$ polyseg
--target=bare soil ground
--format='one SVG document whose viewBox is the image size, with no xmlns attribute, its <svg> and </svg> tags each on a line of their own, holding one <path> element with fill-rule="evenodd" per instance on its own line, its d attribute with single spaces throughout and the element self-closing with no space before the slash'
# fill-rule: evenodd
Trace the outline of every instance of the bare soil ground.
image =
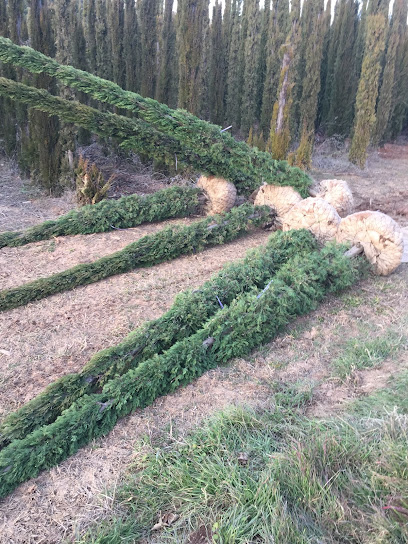
<svg viewBox="0 0 408 544">
<path fill-rule="evenodd" d="M 323 415 L 340 410 L 348 400 L 384 386 L 388 377 L 408 366 L 408 354 L 405 337 L 408 321 L 408 265 L 404 264 L 389 278 L 371 278 L 337 298 L 330 298 L 310 315 L 299 319 L 274 342 L 264 346 L 249 357 L 235 360 L 228 366 L 211 371 L 189 385 L 122 420 L 108 436 L 93 443 L 57 467 L 22 485 L 9 497 L 0 503 L 0 542 L 14 544 L 74 542 L 94 522 L 111 516 L 115 507 L 113 491 L 133 459 L 134 444 L 143 436 L 172 431 L 174 425 L 185 433 L 205 417 L 230 404 L 268 404 L 275 381 L 298 382 L 314 386 L 317 400 L 310 409 L 311 415 Z M 142 269 L 65 293 L 0 314 L 0 418 L 32 398 L 56 378 L 81 368 L 93 353 L 118 342 L 131 330 L 145 321 L 159 316 L 169 307 L 178 292 L 201 284 L 229 261 L 242 257 L 247 249 L 265 242 L 270 233 L 257 231 L 241 240 L 151 268 Z M 0 253 L 0 288 L 19 284 L 112 252 L 145 234 L 160 229 L 161 225 L 144 225 L 128 231 L 62 238 L 13 249 L 3 249 Z M 408 194 L 408 155 L 393 149 L 395 157 L 371 156 L 367 170 L 362 172 L 348 165 L 342 157 L 320 162 L 313 174 L 318 179 L 337 177 L 348 180 L 356 197 L 357 204 L 402 199 L 401 194 Z M 73 206 L 69 198 L 52 199 L 30 192 L 5 161 L 0 162 L 0 229 L 19 229 L 58 215 Z M 371 369 L 356 371 L 346 380 L 339 380 L 333 371 L 333 363 L 343 352 L 348 341 L 354 338 L 382 338 L 391 332 L 401 340 L 398 349 L 381 364 Z M 387 211 L 403 226 L 408 225 L 408 217 L 395 207 Z"/>
</svg>

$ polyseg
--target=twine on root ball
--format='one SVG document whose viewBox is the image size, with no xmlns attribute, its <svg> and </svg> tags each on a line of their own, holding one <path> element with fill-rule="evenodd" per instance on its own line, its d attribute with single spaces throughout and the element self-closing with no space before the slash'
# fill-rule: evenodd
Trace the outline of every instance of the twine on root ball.
<svg viewBox="0 0 408 544">
<path fill-rule="evenodd" d="M 377 211 L 363 211 L 352 214 L 341 220 L 336 237 L 336 240 L 341 243 L 349 243 L 353 245 L 361 245 L 364 251 L 366 257 L 373 266 L 375 272 L 379 275 L 389 275 L 398 267 L 401 262 L 404 248 L 403 237 L 402 233 L 397 223 L 389 216 Z"/>
</svg>

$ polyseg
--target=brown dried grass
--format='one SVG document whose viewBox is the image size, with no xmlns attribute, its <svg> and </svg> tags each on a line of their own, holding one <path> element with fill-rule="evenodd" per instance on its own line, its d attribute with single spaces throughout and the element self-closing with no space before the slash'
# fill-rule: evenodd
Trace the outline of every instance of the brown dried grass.
<svg viewBox="0 0 408 544">
<path fill-rule="evenodd" d="M 387 376 L 408 364 L 407 352 L 377 368 L 361 372 L 361 378 L 346 384 L 339 384 L 330 378 L 330 364 L 341 342 L 356 336 L 362 323 L 369 324 L 375 332 L 396 325 L 408 306 L 408 265 L 402 265 L 391 277 L 369 279 L 343 297 L 330 299 L 311 315 L 299 319 L 273 343 L 265 346 L 247 358 L 236 360 L 228 367 L 215 369 L 189 385 L 122 420 L 108 436 L 95 442 L 58 466 L 21 486 L 9 497 L 0 503 L 0 544 L 28 544 L 73 542 L 95 522 L 116 515 L 122 507 L 114 502 L 114 491 L 133 459 L 134 443 L 145 434 L 154 435 L 165 430 L 171 434 L 175 424 L 179 432 L 185 432 L 217 410 L 231 404 L 268 404 L 275 380 L 298 381 L 315 384 L 318 401 L 310 412 L 321 415 L 336 411 L 348 400 L 382 386 Z M 168 308 L 179 291 L 200 285 L 227 262 L 239 258 L 248 248 L 262 244 L 270 233 L 257 232 L 236 242 L 151 268 L 138 270 L 0 314 L 0 410 L 5 414 L 39 393 L 44 386 L 65 373 L 79 370 L 94 352 L 119 342 L 129 331 L 144 321 L 159 316 Z M 0 270 L 9 274 L 1 279 L 12 285 L 65 268 L 85 259 L 92 259 L 120 248 L 158 225 L 86 237 L 79 236 L 33 244 L 24 248 L 2 250 Z M 9 215 L 16 224 L 34 224 L 33 216 L 20 209 L 20 217 L 11 210 L 13 202 L 9 202 Z M 15 181 L 3 173 L 4 184 L 0 193 L 7 193 Z M 367 194 L 356 178 L 355 185 L 363 196 Z M 382 189 L 384 171 L 380 171 L 378 182 Z"/>
</svg>

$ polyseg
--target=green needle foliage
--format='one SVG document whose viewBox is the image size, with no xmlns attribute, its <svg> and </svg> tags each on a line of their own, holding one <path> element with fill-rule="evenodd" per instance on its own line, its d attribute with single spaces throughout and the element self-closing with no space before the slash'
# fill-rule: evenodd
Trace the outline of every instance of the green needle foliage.
<svg viewBox="0 0 408 544">
<path fill-rule="evenodd" d="M 295 231 L 285 232 L 279 231 L 273 234 L 265 246 L 250 251 L 245 259 L 228 265 L 216 276 L 201 286 L 198 290 L 181 293 L 176 299 L 171 309 L 158 319 L 150 322 L 133 332 L 120 344 L 96 353 L 79 373 L 67 375 L 56 381 L 48 387 L 38 396 L 7 417 L 0 426 L 0 449 L 15 439 L 21 439 L 40 427 L 51 423 L 76 400 L 85 394 L 94 393 L 104 385 L 107 381 L 136 367 L 143 361 L 163 352 L 179 341 L 192 335 L 204 326 L 205 322 L 221 310 L 221 305 L 228 306 L 233 299 L 253 288 L 262 288 L 281 266 L 297 254 L 310 252 L 317 249 L 316 241 L 309 231 Z"/>
<path fill-rule="evenodd" d="M 298 255 L 288 261 L 261 292 L 254 291 L 234 299 L 230 306 L 221 310 L 195 334 L 175 344 L 163 354 L 154 356 L 123 375 L 106 383 L 101 393 L 83 396 L 51 424 L 40 428 L 21 440 L 16 440 L 0 452 L 0 497 L 7 495 L 20 483 L 35 476 L 42 470 L 54 466 L 74 453 L 93 439 L 109 432 L 120 418 L 139 408 L 149 405 L 158 397 L 189 383 L 209 369 L 225 363 L 233 357 L 246 355 L 254 348 L 271 339 L 296 316 L 313 310 L 327 293 L 334 292 L 350 286 L 359 278 L 361 267 L 343 256 L 343 248 L 330 245 L 321 250 L 304 255 Z"/>
<path fill-rule="evenodd" d="M 61 65 L 54 60 L 28 47 L 21 47 L 14 44 L 8 39 L 0 37 L 0 61 L 25 68 L 33 73 L 45 73 L 56 78 L 66 85 L 89 95 L 94 99 L 114 105 L 119 108 L 128 110 L 148 124 L 140 126 L 146 131 L 149 125 L 150 131 L 155 129 L 172 142 L 177 141 L 184 152 L 189 151 L 191 155 L 187 161 L 191 166 L 207 173 L 221 176 L 233 182 L 241 192 L 252 192 L 262 181 L 280 185 L 290 185 L 297 189 L 304 197 L 308 197 L 307 188 L 312 180 L 300 169 L 290 167 L 286 161 L 277 161 L 271 158 L 270 154 L 251 148 L 243 142 L 239 142 L 226 132 L 221 132 L 219 127 L 208 123 L 183 110 L 174 110 L 149 98 L 144 98 L 137 94 L 121 89 L 118 85 L 69 66 Z M 165 141 L 160 147 L 156 145 L 156 155 L 167 149 Z M 16 87 L 12 99 L 21 100 L 19 93 L 21 88 Z M 169 148 L 168 156 L 173 160 L 177 150 Z M 10 97 L 11 89 L 3 89 L 3 94 Z M 145 153 L 149 154 L 150 147 L 147 140 Z M 58 108 L 54 107 L 52 113 L 59 115 Z M 94 132 L 96 127 L 94 123 L 89 129 Z M 120 117 L 120 123 L 126 118 Z"/>
<path fill-rule="evenodd" d="M 59 236 L 82 234 L 88 234 L 135 227 L 145 222 L 159 221 L 171 218 L 187 216 L 198 211 L 198 190 L 194 188 L 180 187 L 171 187 L 146 196 L 132 195 L 123 197 L 117 200 L 104 200 L 96 204 L 83 206 L 79 209 L 73 210 L 55 220 L 50 220 L 30 228 L 22 232 L 8 232 L 0 233 L 0 248 L 8 246 L 12 247 L 21 246 L 33 242 Z"/>
<path fill-rule="evenodd" d="M 8 310 L 57 293 L 73 289 L 79 286 L 91 284 L 111 276 L 127 272 L 139 267 L 152 265 L 173 259 L 179 256 L 201 251 L 206 247 L 221 244 L 229 241 L 248 231 L 252 227 L 267 223 L 271 218 L 271 209 L 266 207 L 257 207 L 247 204 L 233 209 L 230 213 L 207 218 L 188 226 L 169 227 L 157 233 L 145 236 L 139 240 L 128 245 L 122 250 L 90 263 L 81 264 L 57 274 L 36 280 L 19 287 L 0 291 L 0 311 Z"/>
</svg>

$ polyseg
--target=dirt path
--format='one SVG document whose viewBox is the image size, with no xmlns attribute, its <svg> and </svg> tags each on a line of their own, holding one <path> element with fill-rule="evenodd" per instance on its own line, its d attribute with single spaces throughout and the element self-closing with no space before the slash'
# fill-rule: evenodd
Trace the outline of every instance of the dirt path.
<svg viewBox="0 0 408 544">
<path fill-rule="evenodd" d="M 119 482 L 133 458 L 134 443 L 143 435 L 172 430 L 174 425 L 183 433 L 215 411 L 233 403 L 268 404 L 276 380 L 314 385 L 317 400 L 309 413 L 320 416 L 339 410 L 348 400 L 383 386 L 388 376 L 408 366 L 408 353 L 404 347 L 378 367 L 354 373 L 352 379 L 341 382 L 333 376 L 332 363 L 342 352 L 349 339 L 383 335 L 390 329 L 401 335 L 408 306 L 408 265 L 402 265 L 392 277 L 370 279 L 336 299 L 330 298 L 314 313 L 298 320 L 274 342 L 253 353 L 247 358 L 233 361 L 228 367 L 213 370 L 189 385 L 122 420 L 106 438 L 98 440 L 57 467 L 22 485 L 9 497 L 0 503 L 0 544 L 28 544 L 72 542 L 94 521 L 109 517 L 112 507 L 111 489 Z M 257 232 L 239 241 L 148 269 L 142 269 L 0 314 L 0 417 L 40 392 L 43 387 L 65 373 L 79 370 L 94 352 L 118 342 L 131 330 L 147 320 L 159 316 L 170 306 L 175 295 L 182 290 L 200 285 L 227 262 L 242 257 L 248 248 L 262 244 L 270 233 Z M 129 231 L 67 238 L 33 244 L 24 248 L 8 249 L 0 251 L 0 281 L 4 285 L 17 285 L 26 281 L 111 252 L 148 232 L 154 232 L 161 225 L 145 225 Z M 338 170 L 320 172 L 320 177 L 342 177 L 350 180 L 358 197 L 364 200 L 374 193 L 380 199 L 408 190 L 408 164 L 404 157 L 390 160 L 375 157 L 373 167 L 365 174 L 352 173 L 349 177 Z M 21 202 L 14 207 L 13 198 L 5 204 L 0 200 L 1 228 L 19 228 L 58 214 L 45 208 L 35 222 Z M 9 188 L 15 187 L 10 171 L 4 168 L 0 178 L 0 194 L 8 194 Z M 398 184 L 384 183 L 387 171 Z M 21 189 L 15 192 L 16 203 L 21 198 Z M 403 224 L 404 216 L 394 215 Z"/>
</svg>

